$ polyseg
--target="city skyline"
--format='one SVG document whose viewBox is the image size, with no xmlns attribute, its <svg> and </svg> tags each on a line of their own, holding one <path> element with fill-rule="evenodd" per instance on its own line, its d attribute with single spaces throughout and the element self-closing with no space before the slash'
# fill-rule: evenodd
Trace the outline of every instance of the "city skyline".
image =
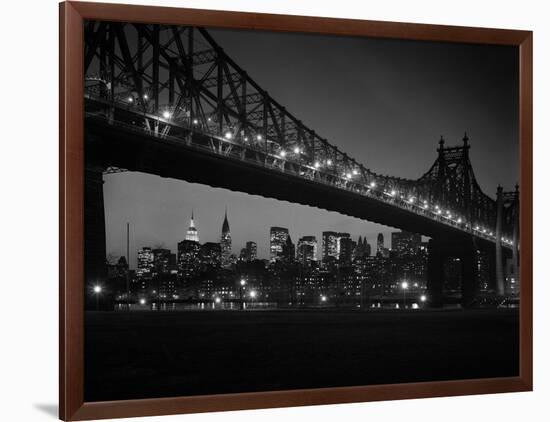
<svg viewBox="0 0 550 422">
<path fill-rule="evenodd" d="M 138 252 L 143 248 L 177 250 L 177 244 L 184 240 L 192 240 L 201 244 L 208 243 L 220 243 L 225 221 L 229 220 L 231 238 L 240 240 L 231 242 L 231 253 L 238 257 L 242 249 L 246 247 L 246 242 L 254 242 L 257 246 L 257 258 L 263 260 L 270 260 L 270 229 L 277 227 L 282 227 L 288 230 L 297 253 L 298 242 L 301 238 L 313 236 L 317 239 L 316 260 L 322 260 L 322 238 L 324 232 L 348 233 L 355 241 L 360 237 L 367 240 L 371 247 L 372 255 L 377 254 L 376 239 L 382 233 L 385 240 L 384 245 L 387 249 L 391 249 L 391 233 L 400 232 L 399 229 L 388 227 L 346 216 L 334 212 L 330 212 L 311 207 L 294 204 L 289 204 L 303 208 L 302 212 L 307 213 L 310 209 L 325 214 L 326 221 L 335 222 L 328 227 L 317 227 L 312 231 L 297 230 L 289 228 L 301 225 L 291 221 L 277 225 L 269 225 L 264 227 L 264 231 L 247 238 L 238 231 L 239 225 L 232 222 L 232 215 L 230 210 L 224 208 L 220 218 L 215 219 L 216 223 L 201 217 L 201 209 L 207 215 L 213 215 L 210 207 L 195 204 L 189 207 L 190 212 L 188 218 L 183 210 L 181 224 L 174 224 L 177 229 L 169 231 L 170 240 L 163 239 L 156 234 L 148 238 L 145 234 L 140 233 L 139 226 L 134 226 L 130 221 L 130 268 L 137 268 Z M 126 223 L 124 223 L 124 236 L 116 241 L 112 230 L 107 231 L 107 254 L 115 259 L 126 255 Z M 216 188 L 216 189 L 200 185 L 195 186 L 225 192 L 229 194 L 249 195 Z M 264 198 L 257 198 L 276 203 L 284 203 L 277 200 Z M 234 219 L 240 222 L 239 214 L 235 214 Z M 157 177 L 142 174 L 138 176 Z M 109 228 L 108 212 L 106 222 Z M 187 182 L 176 181 L 174 182 L 187 184 Z M 361 231 L 363 225 L 368 229 Z M 246 230 L 246 225 L 239 228 Z M 116 174 L 119 178 L 122 174 Z"/>
</svg>

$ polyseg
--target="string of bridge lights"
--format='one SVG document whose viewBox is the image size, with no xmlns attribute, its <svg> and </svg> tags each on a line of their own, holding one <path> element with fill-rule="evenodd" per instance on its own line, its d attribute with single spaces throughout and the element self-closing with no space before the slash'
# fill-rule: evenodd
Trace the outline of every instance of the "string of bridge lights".
<svg viewBox="0 0 550 422">
<path fill-rule="evenodd" d="M 395 189 L 390 191 L 377 189 L 377 185 L 375 181 L 370 181 L 368 191 L 375 191 L 383 194 L 391 198 L 397 198 L 408 204 L 424 210 L 429 210 L 430 208 L 427 200 L 419 201 L 423 204 L 419 205 L 418 204 L 415 197 L 410 197 L 407 199 L 402 195 L 398 195 L 398 193 Z M 462 226 L 463 222 L 461 216 L 453 220 L 453 214 L 448 210 L 443 211 L 438 205 L 434 205 L 432 213 Z M 494 238 L 495 236 L 493 232 L 479 226 L 475 226 L 473 230 L 486 236 Z M 342 175 L 342 179 L 349 181 L 360 172 L 356 169 L 354 169 L 350 172 L 344 172 Z M 315 161 L 313 167 L 315 170 L 319 170 L 322 166 L 321 162 Z M 287 154 L 285 150 L 281 150 L 279 153 L 279 157 L 286 160 Z M 501 241 L 512 246 L 513 241 L 502 237 Z M 293 151 L 296 155 L 303 153 L 299 147 L 295 147 Z M 327 166 L 331 166 L 333 161 L 328 158 L 325 162 Z M 470 227 L 467 223 L 463 223 L 466 228 Z"/>
<path fill-rule="evenodd" d="M 463 221 L 461 217 L 453 218 L 453 214 L 448 210 L 443 210 L 437 205 L 433 206 L 431 210 L 427 200 L 418 200 L 414 197 L 407 198 L 399 193 L 394 189 L 389 191 L 384 189 L 380 190 L 374 180 L 368 184 L 367 193 L 372 192 L 376 192 L 382 194 L 395 202 L 395 199 L 401 200 L 405 204 L 418 208 L 424 211 L 429 211 L 433 214 L 441 219 L 445 219 L 457 225 L 467 228 L 471 228 L 471 226 Z M 315 161 L 312 166 L 305 166 L 317 171 L 322 171 L 321 168 L 325 165 L 330 168 L 333 164 L 332 159 L 328 159 L 323 162 Z M 491 231 L 483 227 L 477 225 L 471 229 L 481 235 L 487 237 L 495 238 L 495 234 Z M 350 181 L 360 173 L 356 168 L 349 171 L 343 172 L 341 178 L 345 181 Z M 287 150 L 281 149 L 275 157 L 289 162 Z M 161 112 L 162 119 L 169 120 L 172 118 L 173 114 L 168 108 Z M 232 130 L 226 130 L 223 135 L 223 138 L 228 141 L 233 140 L 234 135 Z M 301 148 L 297 146 L 291 151 L 296 155 L 300 156 L 303 152 Z M 506 244 L 513 245 L 513 241 L 502 236 L 501 241 Z M 200 124 L 199 120 L 195 118 L 190 122 L 196 126 Z M 256 134 L 255 139 L 260 142 L 264 137 L 260 134 Z M 126 101 L 131 104 L 135 101 L 133 97 L 129 96 Z M 147 94 L 143 94 L 143 99 L 147 101 L 149 98 Z M 243 141 L 249 142 L 249 136 L 244 136 Z M 212 118 L 208 116 L 207 121 L 212 123 Z"/>
<path fill-rule="evenodd" d="M 395 189 L 390 191 L 377 189 L 377 185 L 375 181 L 370 181 L 368 191 L 375 191 L 383 194 L 393 199 L 396 197 L 405 203 L 428 211 L 430 207 L 427 200 L 421 201 L 423 205 L 418 205 L 415 197 L 410 197 L 407 199 L 402 195 L 398 195 L 398 193 Z M 443 211 L 438 205 L 434 205 L 432 213 L 436 215 L 451 221 L 462 226 L 463 222 L 461 216 L 453 220 L 453 215 L 449 210 Z M 359 174 L 358 169 L 354 169 L 350 172 L 346 172 L 342 173 L 342 179 L 349 181 L 355 176 Z M 473 229 L 479 233 L 491 237 L 495 237 L 493 232 L 487 230 L 487 229 L 477 226 Z M 322 166 L 321 162 L 315 161 L 312 167 L 316 170 L 319 170 Z M 285 150 L 281 150 L 278 155 L 283 159 L 287 159 L 287 154 Z M 293 151 L 297 155 L 303 153 L 299 147 L 295 147 Z M 503 242 L 511 245 L 514 242 L 505 238 L 501 238 Z M 325 162 L 327 166 L 331 166 L 333 161 L 328 158 Z M 467 229 L 469 224 L 464 224 Z"/>
<path fill-rule="evenodd" d="M 402 195 L 398 195 L 398 193 L 395 189 L 390 191 L 377 189 L 377 185 L 375 181 L 370 181 L 368 191 L 376 191 L 390 197 L 392 199 L 397 197 L 405 203 L 428 211 L 430 207 L 427 200 L 421 201 L 423 205 L 418 205 L 415 197 L 410 197 L 407 199 Z M 443 211 L 438 205 L 434 205 L 432 213 L 436 215 L 451 221 L 462 226 L 463 222 L 461 216 L 453 220 L 453 215 L 449 210 Z M 494 238 L 495 236 L 493 232 L 479 226 L 475 226 L 474 231 L 475 231 L 486 236 Z M 354 169 L 350 172 L 344 172 L 342 175 L 342 179 L 349 181 L 355 176 L 359 174 L 358 169 Z M 322 166 L 321 162 L 315 161 L 312 167 L 316 170 L 319 170 Z M 286 159 L 287 154 L 285 150 L 281 150 L 279 153 L 279 158 Z M 513 241 L 502 237 L 501 241 L 512 246 Z M 293 151 L 296 155 L 303 153 L 299 147 L 295 147 Z M 331 166 L 333 161 L 328 158 L 325 162 L 327 166 Z M 466 228 L 470 227 L 467 223 L 463 223 Z"/>
</svg>

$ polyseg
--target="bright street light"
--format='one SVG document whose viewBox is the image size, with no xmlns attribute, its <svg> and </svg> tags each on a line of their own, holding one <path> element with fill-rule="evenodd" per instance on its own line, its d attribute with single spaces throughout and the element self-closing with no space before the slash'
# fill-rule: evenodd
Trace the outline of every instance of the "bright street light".
<svg viewBox="0 0 550 422">
<path fill-rule="evenodd" d="M 421 295 L 420 297 L 420 301 L 422 302 L 426 302 L 427 298 L 426 295 Z"/>
<path fill-rule="evenodd" d="M 409 286 L 409 284 L 407 281 L 403 281 L 401 284 L 401 286 L 403 290 L 403 308 L 406 309 L 406 293 Z"/>
<path fill-rule="evenodd" d="M 284 150 L 280 152 L 280 156 L 284 158 L 286 156 L 286 152 Z"/>
<path fill-rule="evenodd" d="M 99 298 L 100 294 L 102 291 L 102 287 L 99 285 L 95 285 L 93 288 L 93 292 L 95 293 L 96 303 L 96 311 L 100 310 L 99 309 Z"/>
<path fill-rule="evenodd" d="M 255 298 L 257 295 L 256 291 L 252 290 L 253 291 L 250 291 L 249 295 L 251 298 Z"/>
<path fill-rule="evenodd" d="M 171 113 L 170 112 L 166 110 L 167 111 L 164 111 L 162 115 L 164 117 L 162 118 L 169 119 L 171 117 Z"/>
<path fill-rule="evenodd" d="M 146 299 L 142 298 L 141 298 L 139 302 L 141 305 L 145 305 L 146 303 Z"/>
<path fill-rule="evenodd" d="M 294 149 L 294 153 L 297 154 L 301 153 L 300 152 L 300 148 L 299 147 L 295 147 Z"/>
<path fill-rule="evenodd" d="M 216 297 L 215 299 L 215 303 L 217 304 L 221 303 L 221 299 L 220 297 Z"/>
<path fill-rule="evenodd" d="M 241 279 L 240 282 L 240 306 L 241 310 L 244 310 L 245 308 L 245 298 L 244 293 L 246 282 L 246 280 L 245 279 Z"/>
<path fill-rule="evenodd" d="M 325 302 L 327 301 L 327 297 L 325 295 L 321 295 L 321 302 Z"/>
<path fill-rule="evenodd" d="M 224 137 L 229 140 L 232 139 L 233 136 L 231 132 L 230 133 L 229 131 L 225 133 Z"/>
<path fill-rule="evenodd" d="M 370 187 L 372 188 L 376 187 L 376 183 L 373 181 L 371 182 L 370 183 Z"/>
<path fill-rule="evenodd" d="M 332 165 L 332 160 L 328 159 L 326 162 L 327 165 L 330 166 Z"/>
<path fill-rule="evenodd" d="M 315 162 L 314 165 L 314 166 L 317 170 L 320 166 L 320 163 L 319 162 Z"/>
</svg>

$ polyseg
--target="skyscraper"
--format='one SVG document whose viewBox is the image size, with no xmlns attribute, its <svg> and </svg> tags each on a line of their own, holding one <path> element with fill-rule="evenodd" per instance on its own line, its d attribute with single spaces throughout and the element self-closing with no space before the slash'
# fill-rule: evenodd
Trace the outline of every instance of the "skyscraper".
<svg viewBox="0 0 550 422">
<path fill-rule="evenodd" d="M 338 260 L 341 265 L 350 265 L 352 261 L 352 257 L 354 250 L 354 243 L 348 233 L 347 236 L 343 236 L 339 237 L 338 242 Z"/>
<path fill-rule="evenodd" d="M 200 263 L 202 267 L 217 268 L 221 265 L 221 247 L 219 243 L 207 242 L 200 246 L 199 257 Z"/>
<path fill-rule="evenodd" d="M 175 293 L 176 283 L 176 255 L 170 252 L 170 250 L 162 248 L 157 248 L 152 250 L 154 258 L 153 267 L 153 286 L 157 293 L 159 299 L 164 299 L 172 297 Z"/>
<path fill-rule="evenodd" d="M 359 237 L 356 248 L 355 249 L 354 257 L 357 258 L 362 258 L 369 257 L 371 254 L 371 246 L 367 241 L 366 235 L 363 239 L 360 235 Z"/>
<path fill-rule="evenodd" d="M 197 228 L 195 227 L 194 218 L 194 213 L 192 210 L 192 217 L 191 215 L 190 225 L 187 231 L 185 239 L 186 240 L 192 241 L 199 242 L 199 236 Z"/>
<path fill-rule="evenodd" d="M 308 262 L 317 260 L 317 241 L 315 236 L 303 236 L 298 240 L 297 247 L 297 258 L 299 262 L 303 264 L 307 264 Z"/>
<path fill-rule="evenodd" d="M 322 233 L 322 256 L 323 262 L 332 258 L 337 259 L 338 257 L 338 237 L 339 239 L 338 233 L 331 231 L 326 231 Z"/>
<path fill-rule="evenodd" d="M 285 243 L 283 246 L 282 253 L 282 257 L 285 262 L 293 262 L 295 259 L 296 254 L 295 253 L 295 246 L 292 242 L 290 235 L 288 235 Z"/>
<path fill-rule="evenodd" d="M 257 259 L 257 246 L 256 242 L 251 241 L 247 241 L 249 242 L 246 242 L 246 246 L 245 251 L 246 249 L 246 259 L 249 261 L 253 261 Z"/>
<path fill-rule="evenodd" d="M 154 264 L 154 256 L 152 251 L 150 247 L 144 247 L 138 251 L 137 262 L 138 271 L 138 275 L 147 276 L 151 274 Z"/>
<path fill-rule="evenodd" d="M 351 252 L 350 246 L 348 245 L 348 241 L 352 241 L 349 233 L 338 233 L 337 236 L 337 256 L 339 260 L 340 260 L 343 249 L 344 247 L 346 254 Z"/>
<path fill-rule="evenodd" d="M 270 261 L 274 262 L 282 258 L 283 252 L 283 248 L 286 244 L 289 234 L 288 229 L 280 227 L 270 227 Z"/>
<path fill-rule="evenodd" d="M 196 276 L 199 270 L 200 264 L 199 258 L 200 246 L 198 242 L 190 240 L 184 240 L 179 242 L 177 247 L 178 251 L 177 257 L 178 259 L 178 272 L 181 278 L 187 281 Z"/>
<path fill-rule="evenodd" d="M 171 268 L 175 263 L 175 258 L 170 250 L 162 248 L 152 249 L 153 257 L 153 266 L 155 274 L 165 274 L 169 272 Z"/>
<path fill-rule="evenodd" d="M 412 256 L 417 252 L 420 247 L 421 243 L 421 235 L 404 231 L 398 232 L 391 232 L 391 249 L 396 252 L 400 256 Z"/>
<path fill-rule="evenodd" d="M 380 255 L 384 255 L 384 235 L 381 233 L 379 233 L 377 237 L 377 249 L 376 254 L 382 256 Z"/>
<path fill-rule="evenodd" d="M 356 250 L 355 248 L 354 258 L 361 257 L 365 256 L 364 255 L 364 248 L 362 238 L 360 235 L 357 242 Z"/>
<path fill-rule="evenodd" d="M 222 226 L 222 230 L 220 242 L 221 252 L 221 258 L 222 266 L 226 267 L 230 266 L 232 262 L 231 255 L 232 246 L 232 242 L 228 220 L 227 215 L 227 210 L 226 208 L 224 220 Z"/>
<path fill-rule="evenodd" d="M 363 240 L 364 255 L 368 257 L 371 256 L 371 244 L 367 242 L 366 236 Z"/>
</svg>

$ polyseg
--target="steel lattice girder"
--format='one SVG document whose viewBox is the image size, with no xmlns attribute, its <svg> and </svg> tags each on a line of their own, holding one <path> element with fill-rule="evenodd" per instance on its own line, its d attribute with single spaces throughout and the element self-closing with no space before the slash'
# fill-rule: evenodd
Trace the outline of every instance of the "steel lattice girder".
<svg viewBox="0 0 550 422">
<path fill-rule="evenodd" d="M 85 27 L 85 68 L 87 92 L 107 102 L 123 104 L 142 113 L 147 130 L 168 134 L 175 125 L 182 125 L 212 136 L 210 146 L 220 152 L 246 154 L 243 147 L 262 152 L 265 160 L 270 156 L 274 165 L 295 167 L 298 172 L 310 172 L 314 176 L 334 184 L 350 183 L 358 190 L 374 181 L 381 190 L 403 198 L 414 198 L 460 214 L 472 227 L 477 224 L 493 228 L 496 220 L 496 202 L 482 192 L 476 180 L 468 155 L 469 145 L 445 148 L 440 140 L 439 156 L 429 170 L 417 180 L 397 178 L 374 173 L 330 143 L 304 124 L 277 102 L 231 59 L 204 28 L 101 22 L 88 21 Z M 172 125 L 162 126 L 159 115 L 169 116 Z M 215 139 L 231 139 L 231 145 L 224 145 Z M 346 181 L 349 175 L 353 175 L 353 182 Z"/>
</svg>

